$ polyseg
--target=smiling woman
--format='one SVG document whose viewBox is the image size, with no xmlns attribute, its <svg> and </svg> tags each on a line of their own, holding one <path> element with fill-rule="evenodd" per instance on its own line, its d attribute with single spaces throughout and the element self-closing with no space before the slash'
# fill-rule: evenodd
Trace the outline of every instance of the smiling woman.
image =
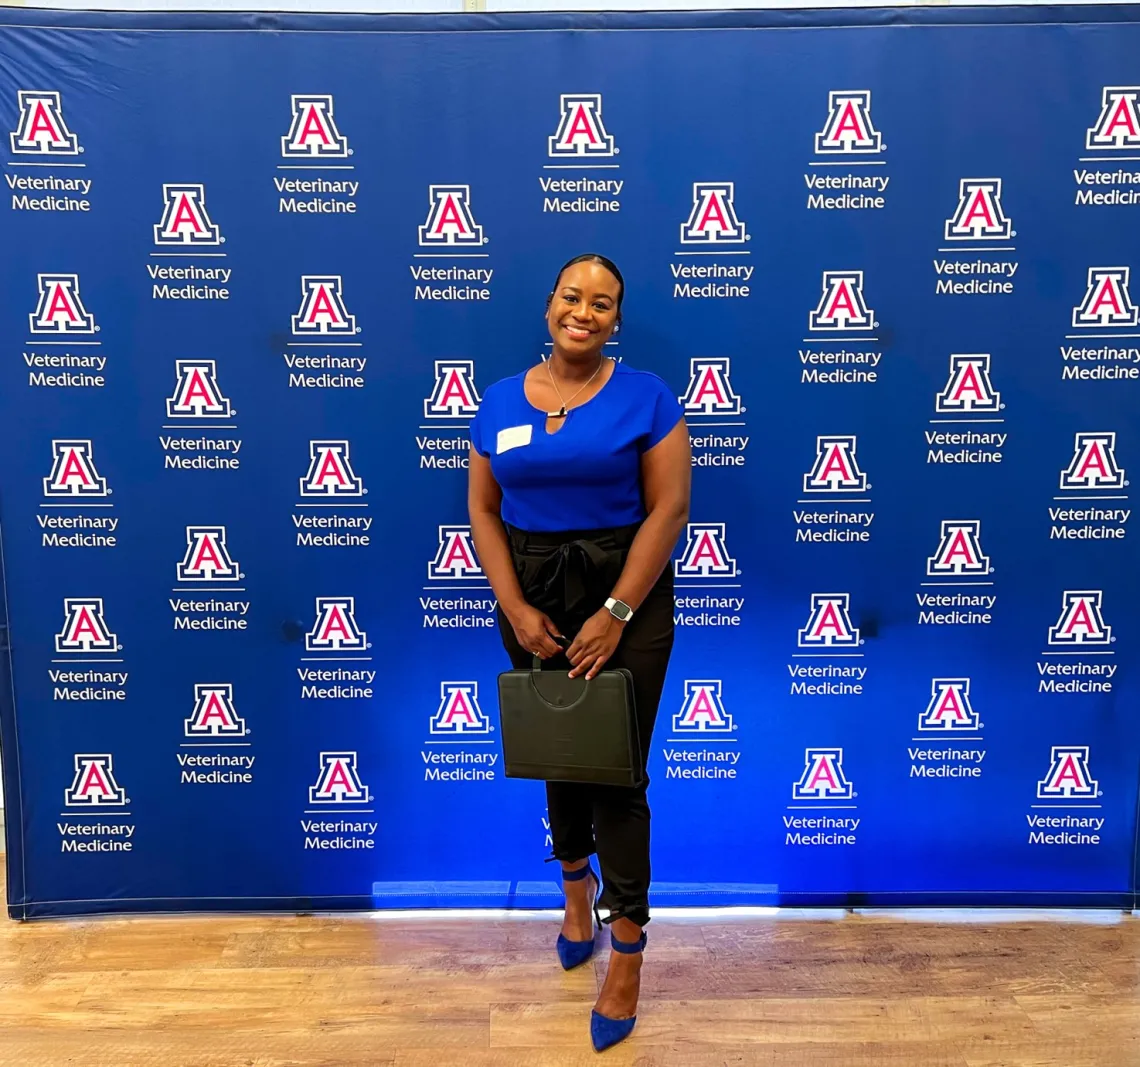
<svg viewBox="0 0 1140 1067">
<path fill-rule="evenodd" d="M 548 360 L 489 387 L 471 427 L 469 507 L 475 546 L 499 603 L 499 630 L 514 667 L 525 668 L 537 654 L 548 668 L 591 679 L 608 663 L 631 672 L 643 761 L 647 753 L 673 641 L 672 551 L 688 517 L 691 466 L 688 434 L 675 393 L 659 377 L 607 358 L 603 347 L 620 326 L 624 282 L 618 268 L 603 256 L 587 253 L 561 268 L 547 302 L 547 325 L 554 343 Z M 565 969 L 585 962 L 594 952 L 593 906 L 598 895 L 609 910 L 612 952 L 608 974 L 591 1019 L 592 1040 L 599 1050 L 628 1036 L 635 1021 L 650 879 L 648 783 L 643 762 L 639 787 L 547 782 L 547 796 L 554 855 L 562 864 L 567 909 L 556 949 Z M 596 850 L 602 871 L 600 880 L 587 860 Z"/>
</svg>

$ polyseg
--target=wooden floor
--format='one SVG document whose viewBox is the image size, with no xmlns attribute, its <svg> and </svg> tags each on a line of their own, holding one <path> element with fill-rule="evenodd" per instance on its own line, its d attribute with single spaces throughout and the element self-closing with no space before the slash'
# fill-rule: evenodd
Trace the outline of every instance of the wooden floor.
<svg viewBox="0 0 1140 1067">
<path fill-rule="evenodd" d="M 1098 925 L 1054 922 L 936 923 L 861 916 L 822 920 L 799 916 L 708 922 L 658 919 L 651 924 L 638 1026 L 632 1039 L 598 1057 L 588 1045 L 588 1014 L 604 972 L 604 958 L 569 974 L 559 970 L 553 953 L 554 921 L 436 921 L 341 917 L 252 916 L 0 922 L 0 1065 L 267 1067 L 271 1065 L 392 1065 L 396 1067 L 571 1067 L 588 1064 L 684 1067 L 1135 1067 L 1140 1064 L 1140 919 Z"/>
</svg>

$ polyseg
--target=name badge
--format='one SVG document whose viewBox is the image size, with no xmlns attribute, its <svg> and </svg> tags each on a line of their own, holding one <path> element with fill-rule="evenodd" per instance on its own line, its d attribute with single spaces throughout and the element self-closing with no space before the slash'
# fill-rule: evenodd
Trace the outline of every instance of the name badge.
<svg viewBox="0 0 1140 1067">
<path fill-rule="evenodd" d="M 506 428 L 497 433 L 496 454 L 500 454 L 515 448 L 531 444 L 533 427 L 529 424 Z"/>
</svg>

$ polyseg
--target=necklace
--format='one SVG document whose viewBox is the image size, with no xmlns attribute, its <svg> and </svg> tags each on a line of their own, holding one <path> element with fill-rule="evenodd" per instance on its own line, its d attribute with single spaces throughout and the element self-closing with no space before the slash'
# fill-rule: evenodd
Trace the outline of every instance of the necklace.
<svg viewBox="0 0 1140 1067">
<path fill-rule="evenodd" d="M 551 370 L 552 356 L 544 362 L 553 387 L 560 401 L 561 405 L 557 411 L 550 411 L 546 413 L 548 418 L 565 418 L 568 413 L 568 406 L 597 376 L 601 369 L 605 357 L 600 357 L 597 367 L 591 376 L 571 396 L 568 400 L 563 397 Z"/>
</svg>

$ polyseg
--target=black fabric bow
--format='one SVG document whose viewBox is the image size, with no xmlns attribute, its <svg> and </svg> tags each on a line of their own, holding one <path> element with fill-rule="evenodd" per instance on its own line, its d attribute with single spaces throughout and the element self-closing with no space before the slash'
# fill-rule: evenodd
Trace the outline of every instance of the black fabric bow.
<svg viewBox="0 0 1140 1067">
<path fill-rule="evenodd" d="M 540 560 L 529 575 L 524 576 L 523 586 L 529 601 L 561 625 L 564 631 L 576 632 L 591 614 L 601 607 L 616 577 L 615 573 L 621 562 L 620 549 L 605 550 L 592 541 L 579 539 L 561 545 Z"/>
</svg>

